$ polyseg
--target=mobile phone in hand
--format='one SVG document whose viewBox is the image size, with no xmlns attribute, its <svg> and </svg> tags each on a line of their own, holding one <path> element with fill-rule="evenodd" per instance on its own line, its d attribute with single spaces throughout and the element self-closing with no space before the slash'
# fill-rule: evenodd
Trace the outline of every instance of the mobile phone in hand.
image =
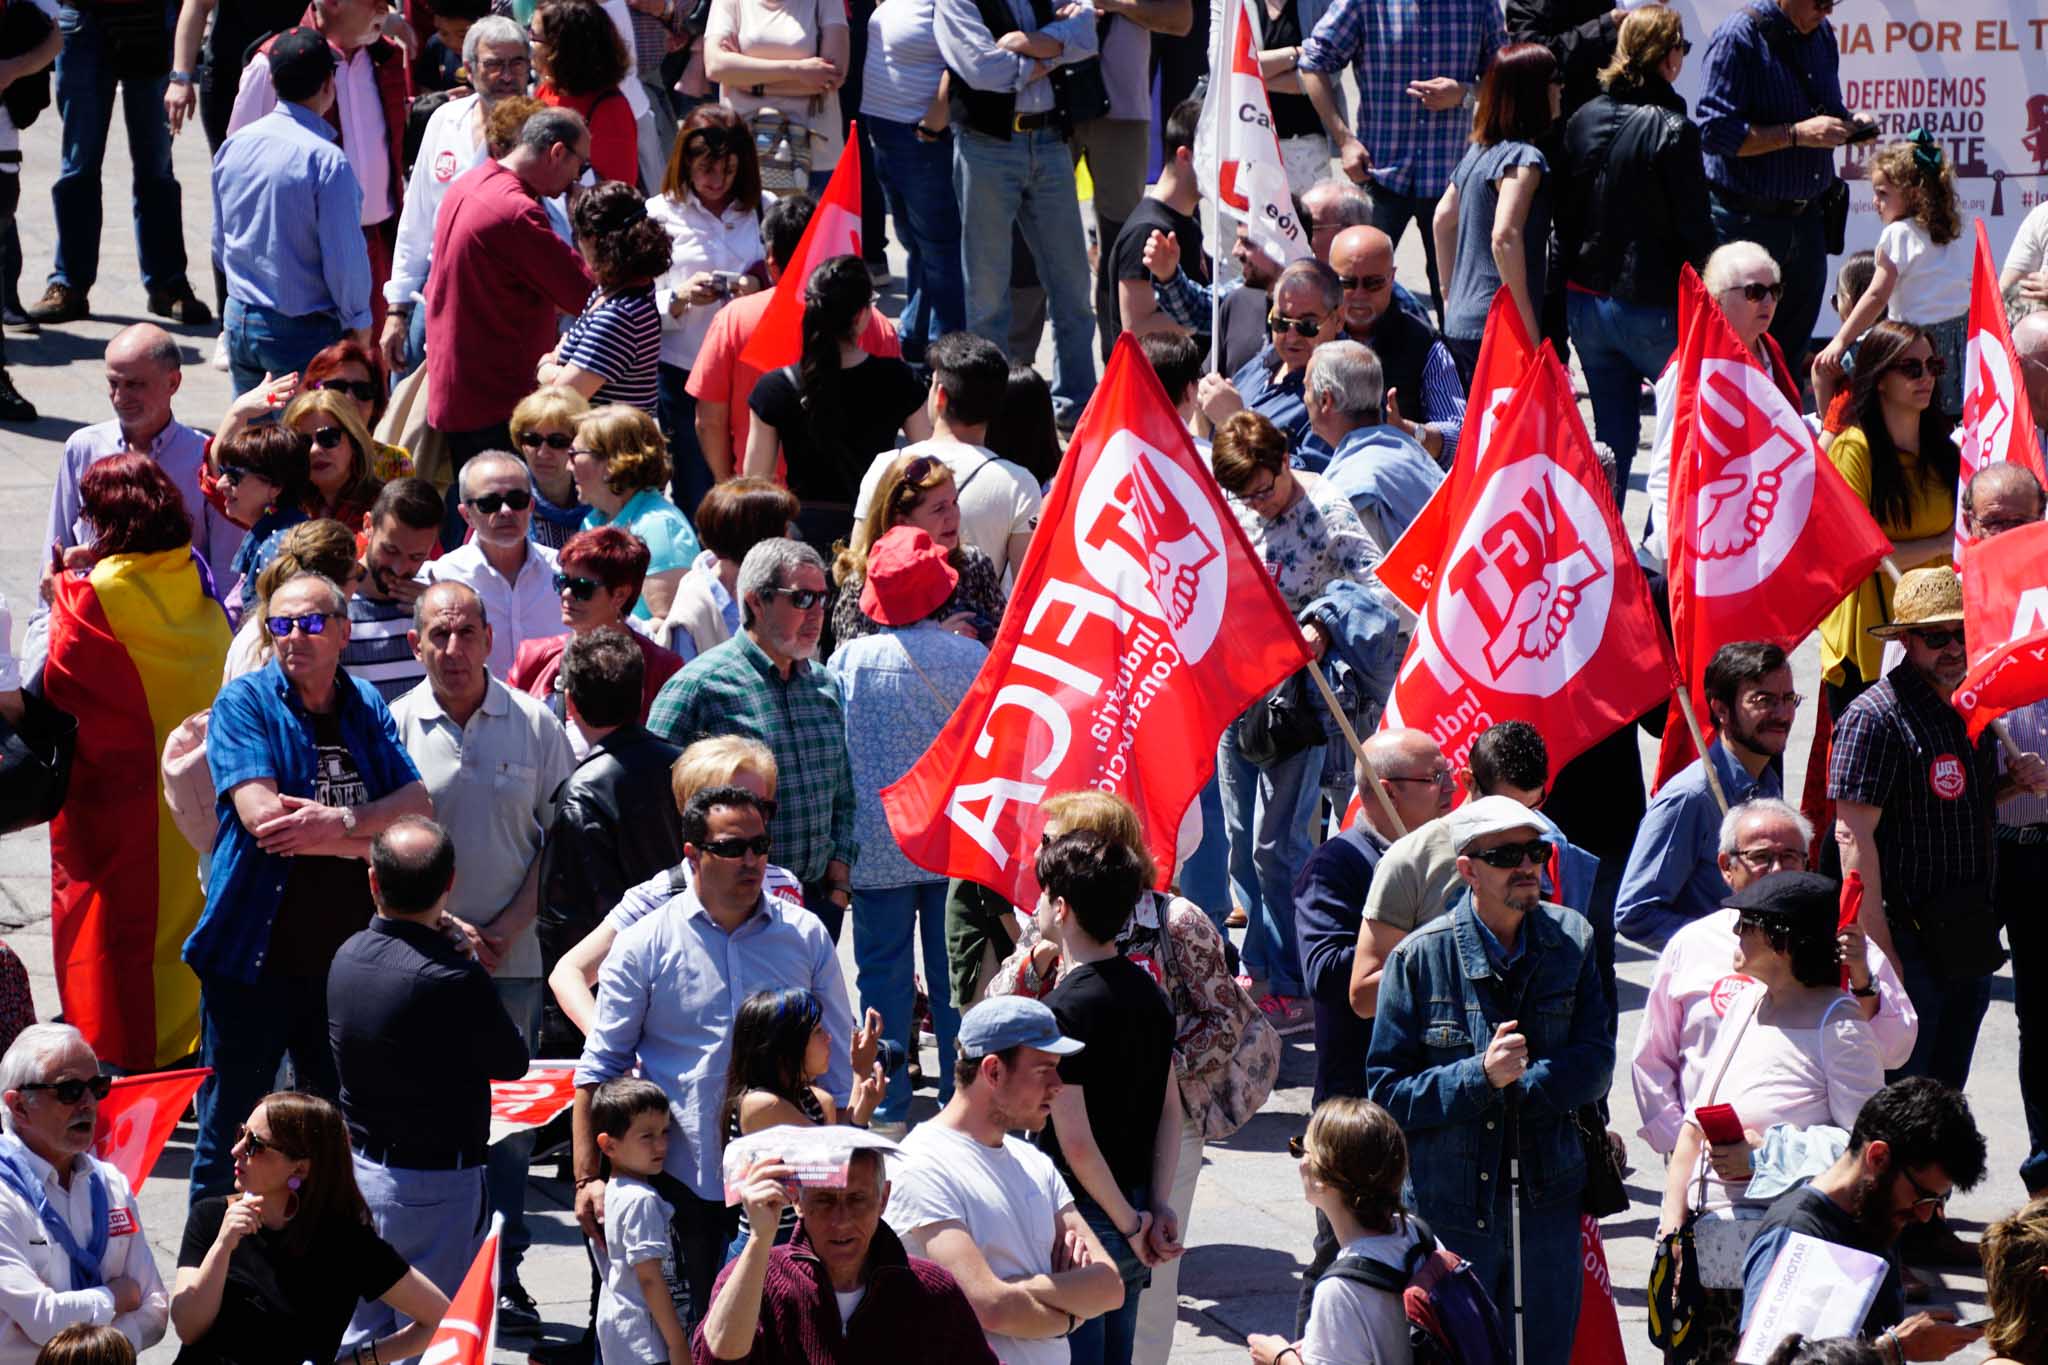
<svg viewBox="0 0 2048 1365">
<path fill-rule="evenodd" d="M 1881 129 L 1880 124 L 1873 120 L 1853 120 L 1850 125 L 1850 131 L 1845 140 L 1847 144 L 1858 144 L 1872 140 L 1879 136 Z"/>
<path fill-rule="evenodd" d="M 1736 1111 L 1727 1103 L 1699 1107 L 1695 1113 L 1696 1120 L 1709 1142 L 1715 1145 L 1725 1145 L 1746 1142 L 1746 1134 Z"/>
</svg>

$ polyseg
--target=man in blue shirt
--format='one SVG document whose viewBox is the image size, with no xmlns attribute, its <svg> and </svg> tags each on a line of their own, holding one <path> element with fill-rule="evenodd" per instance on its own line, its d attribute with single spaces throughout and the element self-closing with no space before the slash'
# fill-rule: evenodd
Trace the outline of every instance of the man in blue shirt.
<svg viewBox="0 0 2048 1365">
<path fill-rule="evenodd" d="M 1349 498 L 1380 558 L 1404 533 L 1444 479 L 1443 471 L 1415 439 L 1386 419 L 1384 370 L 1376 353 L 1356 340 L 1339 339 L 1318 347 L 1310 358 L 1303 393 L 1311 430 L 1334 451 L 1323 475 Z"/>
<path fill-rule="evenodd" d="M 1784 650 L 1766 642 L 1738 642 L 1721 647 L 1710 662 L 1704 681 L 1711 721 L 1717 734 L 1705 753 L 1661 787 L 1638 828 L 1616 901 L 1616 929 L 1638 943 L 1659 950 L 1678 928 L 1721 907 L 1731 892 L 1718 864 L 1722 807 L 1706 780 L 1709 761 L 1729 809 L 1755 797 L 1783 796 L 1782 758 L 1799 701 Z"/>
<path fill-rule="evenodd" d="M 284 33 L 271 48 L 268 59 L 279 102 L 274 110 L 227 139 L 216 156 L 212 174 L 214 209 L 213 256 L 229 282 L 224 322 L 231 373 L 237 393 L 256 387 L 266 375 L 298 371 L 318 352 L 346 335 L 371 344 L 371 268 L 361 225 L 362 192 L 335 133 L 324 118 L 335 102 L 335 58 L 324 37 L 309 27 Z"/>
</svg>

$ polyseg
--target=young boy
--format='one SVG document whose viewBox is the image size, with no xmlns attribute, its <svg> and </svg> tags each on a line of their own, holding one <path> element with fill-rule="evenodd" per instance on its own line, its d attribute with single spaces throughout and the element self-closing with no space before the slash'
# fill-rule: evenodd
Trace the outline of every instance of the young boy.
<svg viewBox="0 0 2048 1365">
<path fill-rule="evenodd" d="M 670 1123 L 668 1100 L 661 1087 L 644 1079 L 621 1077 L 603 1083 L 592 1099 L 592 1121 L 599 1150 L 611 1165 L 605 1192 L 604 1246 L 598 1251 L 603 1278 L 596 1323 L 600 1356 L 609 1365 L 678 1365 L 691 1359 L 687 1336 L 673 1303 L 670 1286 L 676 1272 L 670 1226 L 673 1210 L 648 1181 L 664 1168 Z"/>
</svg>

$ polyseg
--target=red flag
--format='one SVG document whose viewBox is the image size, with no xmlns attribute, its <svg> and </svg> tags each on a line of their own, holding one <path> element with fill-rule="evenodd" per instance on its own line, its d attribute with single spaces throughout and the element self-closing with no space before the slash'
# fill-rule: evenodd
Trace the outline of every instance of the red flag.
<svg viewBox="0 0 2048 1365">
<path fill-rule="evenodd" d="M 533 1061 L 522 1079 L 491 1082 L 491 1115 L 494 1122 L 517 1128 L 539 1127 L 546 1124 L 571 1104 L 575 1093 L 574 1074 L 577 1063 L 573 1061 Z"/>
<path fill-rule="evenodd" d="M 132 1189 L 139 1192 L 175 1128 L 184 1115 L 201 1083 L 212 1073 L 210 1068 L 191 1069 L 120 1077 L 113 1081 L 106 1099 L 99 1103 L 93 1143 L 94 1155 L 120 1169 Z"/>
<path fill-rule="evenodd" d="M 1581 1214 L 1582 1285 L 1579 1315 L 1570 1357 L 1570 1365 L 1625 1365 L 1626 1355 L 1621 1335 L 1608 1265 L 1597 1219 L 1587 1214 Z"/>
<path fill-rule="evenodd" d="M 1474 399 L 1467 411 L 1461 439 L 1450 473 L 1374 570 L 1384 587 L 1410 611 L 1420 614 L 1432 590 L 1437 567 L 1443 560 L 1452 526 L 1448 508 L 1464 496 L 1458 489 L 1474 469 L 1510 398 L 1536 356 L 1534 346 L 1524 329 L 1510 293 L 1504 286 L 1496 293 L 1489 310 L 1471 389 Z M 1419 407 L 1421 395 L 1408 395 L 1409 402 Z"/>
<path fill-rule="evenodd" d="M 880 793 L 889 825 L 909 859 L 933 872 L 980 881 L 1024 907 L 1038 899 L 1033 860 L 1041 826 L 1037 805 L 1050 793 L 1090 787 L 1122 795 L 1137 808 L 1163 879 L 1170 875 L 1180 818 L 1209 776 L 1219 735 L 1252 701 L 1309 660 L 1301 632 L 1232 514 L 1136 342 L 1128 333 L 1118 341 L 1095 396 L 1084 413 L 1019 574 L 994 649 L 952 720 L 906 775 Z"/>
<path fill-rule="evenodd" d="M 1705 667 L 1720 645 L 1762 639 L 1792 650 L 1890 551 L 1891 545 L 1864 504 L 1820 451 L 1799 412 L 1746 348 L 1688 266 L 1680 277 L 1680 326 L 1668 513 L 1668 574 L 1673 640 L 1683 683 L 1691 688 L 1696 715 L 1709 714 L 1702 689 Z M 1695 757 L 1690 733 L 1675 707 L 1664 733 L 1655 787 Z"/>
<path fill-rule="evenodd" d="M 1541 725 L 1555 769 L 1670 695 L 1672 668 L 1645 579 L 1633 556 L 1605 475 L 1579 417 L 1568 376 L 1545 344 L 1521 381 L 1469 478 L 1459 481 L 1447 524 L 1457 529 L 1386 708 L 1385 726 L 1427 730 L 1455 766 L 1463 764 L 1479 731 L 1502 720 L 1523 719 Z"/>
<path fill-rule="evenodd" d="M 499 1272 L 498 1268 L 502 1215 L 493 1215 L 491 1228 L 457 1291 L 450 1297 L 448 1309 L 421 1358 L 420 1365 L 490 1365 L 495 1351 Z"/>
<path fill-rule="evenodd" d="M 741 363 L 763 374 L 797 362 L 800 356 L 804 289 L 814 269 L 825 261 L 841 255 L 861 255 L 862 189 L 858 156 L 841 156 L 788 265 L 778 278 L 773 298 L 739 357 Z M 857 119 L 848 129 L 846 147 L 856 146 Z"/>
<path fill-rule="evenodd" d="M 1954 559 L 1959 570 L 1970 542 L 1961 514 L 1961 498 L 1972 476 L 1986 465 L 2007 460 L 2024 465 L 2047 484 L 2032 414 L 2011 340 L 1984 222 L 1976 220 L 1976 241 L 1964 383 L 1964 402 L 1959 441 L 1961 455 Z"/>
<path fill-rule="evenodd" d="M 1970 668 L 1951 700 L 1964 719 L 1974 741 L 1991 722 L 2008 711 L 2048 696 L 2048 523 L 2033 523 L 1979 542 L 1971 552 L 1969 571 L 1961 577 Z"/>
<path fill-rule="evenodd" d="M 1847 871 L 1844 876 L 1839 896 L 1838 921 L 1838 935 L 1846 931 L 1859 920 L 1865 890 L 1861 872 Z M 1840 987 L 1844 990 L 1850 989 L 1851 979 L 1849 964 L 1845 962 L 1840 967 Z"/>
</svg>

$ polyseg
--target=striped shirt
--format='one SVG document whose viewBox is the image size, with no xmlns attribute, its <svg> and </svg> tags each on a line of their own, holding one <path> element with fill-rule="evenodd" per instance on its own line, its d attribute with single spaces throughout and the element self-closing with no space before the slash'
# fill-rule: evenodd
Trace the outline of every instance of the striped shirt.
<svg viewBox="0 0 2048 1365">
<path fill-rule="evenodd" d="M 601 289 L 593 292 L 583 312 L 565 334 L 558 352 L 560 362 L 597 374 L 605 381 L 591 399 L 593 406 L 609 403 L 626 403 L 654 414 L 658 405 L 657 365 L 660 357 L 661 325 L 651 284 L 609 293 Z"/>
<path fill-rule="evenodd" d="M 1756 0 L 1717 26 L 1708 44 L 1697 111 L 1708 184 L 1748 195 L 1776 199 L 1810 199 L 1823 193 L 1836 179 L 1833 150 L 1822 148 L 1788 148 L 1748 157 L 1739 156 L 1739 148 L 1753 127 L 1791 124 L 1818 113 L 1847 118 L 1839 77 L 1839 53 L 1833 24 L 1825 18 L 1811 35 L 1801 35 L 1770 0 Z"/>
<path fill-rule="evenodd" d="M 349 599 L 350 639 L 344 649 L 341 663 L 351 674 L 371 684 L 387 704 L 408 691 L 424 678 L 425 670 L 412 649 L 407 636 L 413 622 L 412 606 L 392 600 L 376 600 L 359 592 Z"/>
</svg>

